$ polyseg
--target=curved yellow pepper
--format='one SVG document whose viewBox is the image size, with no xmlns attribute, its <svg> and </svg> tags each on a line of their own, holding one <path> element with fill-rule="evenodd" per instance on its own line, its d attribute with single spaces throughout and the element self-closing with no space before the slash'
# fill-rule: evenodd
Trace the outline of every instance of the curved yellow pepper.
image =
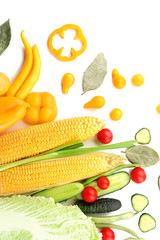
<svg viewBox="0 0 160 240">
<path fill-rule="evenodd" d="M 27 107 L 29 106 L 29 104 L 22 100 L 12 96 L 7 96 L 9 97 L 1 97 L 0 100 L 0 132 L 2 132 L 7 129 L 13 125 L 25 116 Z"/>
<path fill-rule="evenodd" d="M 0 96 L 3 96 L 5 93 L 6 95 L 6 93 L 8 90 L 10 86 L 10 80 L 9 79 L 4 73 L 0 72 Z"/>
<path fill-rule="evenodd" d="M 86 50 L 87 44 L 86 38 L 85 38 L 81 29 L 79 26 L 72 24 L 66 24 L 60 28 L 53 31 L 50 35 L 48 39 L 48 47 L 49 49 L 59 60 L 64 61 L 71 61 L 73 60 L 80 55 Z M 81 49 L 77 51 L 73 48 L 71 48 L 71 53 L 70 51 L 71 56 L 62 56 L 63 47 L 59 49 L 58 50 L 54 48 L 52 43 L 53 41 L 54 36 L 57 34 L 59 34 L 62 39 L 64 38 L 64 31 L 69 30 L 67 29 L 71 29 L 76 31 L 76 37 L 75 35 L 74 40 L 80 40 L 82 44 L 82 48 Z"/>
<path fill-rule="evenodd" d="M 19 73 L 14 80 L 7 93 L 7 96 L 14 96 L 17 92 L 27 77 L 31 70 L 33 63 L 33 56 L 32 49 L 30 45 L 24 35 L 24 31 L 22 31 L 21 34 L 21 38 L 25 48 L 25 59 L 24 64 Z"/>
<path fill-rule="evenodd" d="M 16 94 L 16 97 L 18 97 L 22 99 L 25 99 L 34 86 L 38 79 L 40 74 L 41 68 L 41 58 L 39 52 L 39 51 L 36 45 L 34 45 L 33 48 L 33 64 L 32 69 L 28 77 L 27 77 L 22 85 Z"/>
<path fill-rule="evenodd" d="M 40 92 L 42 93 L 36 92 L 32 92 L 34 93 L 30 93 L 25 100 L 26 102 L 30 104 L 30 108 L 28 108 L 25 116 L 24 119 L 27 123 L 32 124 L 37 124 L 41 123 L 50 122 L 54 120 L 56 118 L 58 111 L 56 103 L 56 101 L 53 95 L 47 92 Z"/>
</svg>

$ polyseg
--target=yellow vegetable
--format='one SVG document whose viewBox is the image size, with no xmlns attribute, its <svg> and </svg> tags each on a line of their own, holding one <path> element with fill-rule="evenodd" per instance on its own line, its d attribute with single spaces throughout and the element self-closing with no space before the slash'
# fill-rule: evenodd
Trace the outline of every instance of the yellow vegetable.
<svg viewBox="0 0 160 240">
<path fill-rule="evenodd" d="M 116 86 L 117 89 L 121 89 L 125 87 L 126 83 L 126 81 L 124 77 L 120 75 L 117 69 L 114 69 L 112 72 L 112 82 L 115 88 Z"/>
<path fill-rule="evenodd" d="M 102 108 L 105 104 L 105 98 L 101 96 L 96 96 L 94 97 L 88 102 L 84 104 L 84 108 Z"/>
<path fill-rule="evenodd" d="M 124 163 L 126 161 L 124 157 L 107 153 L 94 153 L 90 154 L 69 157 L 53 160 L 44 161 L 26 165 L 16 167 L 0 172 L 0 195 L 5 196 L 3 195 L 18 194 L 32 192 L 43 189 L 48 187 L 55 186 L 66 183 L 81 180 L 102 173 L 111 169 L 119 165 Z"/>
<path fill-rule="evenodd" d="M 28 127 L 7 133 L 0 136 L 0 164 L 12 162 L 17 160 L 35 155 L 40 153 L 54 148 L 78 139 L 82 141 L 86 140 L 86 139 L 91 137 L 98 133 L 105 125 L 105 121 L 98 118 L 92 117 L 79 117 L 68 119 L 54 121 L 49 123 L 45 123 Z"/>
<path fill-rule="evenodd" d="M 64 74 L 64 75 L 62 79 L 62 92 L 65 94 L 67 94 L 70 88 L 74 83 L 75 82 L 75 78 L 73 74 L 69 73 L 68 73 Z"/>
<path fill-rule="evenodd" d="M 10 86 L 10 81 L 8 77 L 4 74 L 1 72 L 0 73 L 0 96 L 4 95 L 8 90 Z"/>
<path fill-rule="evenodd" d="M 17 97 L 24 99 L 27 97 L 29 93 L 32 89 L 36 83 L 39 77 L 41 69 L 41 58 L 39 52 L 39 51 L 36 45 L 34 45 L 33 48 L 33 66 L 29 75 L 25 80 L 24 82 L 16 94 L 16 98 Z"/>
<path fill-rule="evenodd" d="M 160 104 L 158 104 L 156 108 L 158 114 L 159 113 L 160 115 Z"/>
<path fill-rule="evenodd" d="M 20 88 L 25 80 L 29 74 L 31 70 L 33 63 L 33 56 L 32 49 L 30 45 L 24 35 L 24 31 L 22 31 L 21 34 L 21 38 L 25 48 L 25 60 L 23 66 L 18 74 L 14 80 L 12 84 L 7 93 L 8 96 L 14 96 Z"/>
<path fill-rule="evenodd" d="M 23 118 L 26 113 L 26 109 L 29 105 L 29 104 L 24 102 L 24 101 L 19 99 L 15 97 L 9 96 L 11 97 L 1 97 L 0 100 L 0 132 L 1 132 L 7 129 Z M 10 147 L 7 143 L 3 142 L 3 137 L 1 137 L 6 135 L 1 135 L 0 137 L 1 147 L 1 151 L 2 153 L 4 148 L 8 148 Z M 0 159 L 2 157 L 1 153 L 0 155 Z M 12 139 L 9 140 L 12 141 Z"/>
<path fill-rule="evenodd" d="M 121 110 L 122 109 L 116 108 L 114 109 L 110 112 L 110 118 L 115 121 L 116 121 L 120 120 L 123 114 Z"/>
<path fill-rule="evenodd" d="M 142 75 L 140 74 L 136 74 L 132 77 L 132 81 L 133 85 L 138 86 L 140 86 L 144 84 L 144 79 Z"/>
<path fill-rule="evenodd" d="M 50 122 L 54 120 L 57 116 L 58 111 L 55 98 L 54 97 L 51 93 L 45 92 L 40 93 L 38 92 L 32 92 L 34 93 L 30 93 L 25 100 L 26 102 L 30 104 L 30 108 L 28 108 L 25 116 L 24 119 L 27 123 L 32 124 L 36 124 Z"/>
</svg>

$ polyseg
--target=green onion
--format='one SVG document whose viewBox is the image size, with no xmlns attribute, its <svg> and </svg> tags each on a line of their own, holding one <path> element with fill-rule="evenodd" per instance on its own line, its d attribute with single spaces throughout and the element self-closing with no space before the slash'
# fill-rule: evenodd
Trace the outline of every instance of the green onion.
<svg viewBox="0 0 160 240">
<path fill-rule="evenodd" d="M 104 223 L 105 224 L 101 223 L 95 223 L 96 227 L 101 228 L 110 228 L 124 231 L 132 235 L 137 238 L 138 238 L 137 234 L 132 230 L 126 227 L 119 225 L 114 224 L 110 224 Z"/>
<path fill-rule="evenodd" d="M 73 156 L 91 153 L 92 152 L 103 150 L 115 149 L 120 148 L 126 148 L 134 146 L 134 143 L 138 142 L 135 140 L 130 140 L 132 141 L 128 141 L 112 144 L 99 146 L 97 147 L 80 148 L 74 149 L 68 149 L 66 150 L 62 149 L 63 148 L 68 147 L 68 143 L 67 146 L 66 144 L 57 148 L 54 149 L 48 153 L 47 152 L 44 154 L 40 154 L 32 157 L 26 158 L 21 160 L 6 164 L 1 165 L 0 167 L 0 171 L 3 171 L 8 169 L 11 168 L 27 164 L 34 163 L 40 161 L 48 160 L 50 159 L 54 160 L 55 159 Z M 75 141 L 71 143 L 69 143 L 71 145 L 75 145 Z M 61 148 L 61 150 L 59 149 Z M 76 143 L 77 145 L 77 142 Z"/>
<path fill-rule="evenodd" d="M 127 212 L 122 214 L 111 216 L 98 217 L 87 215 L 92 218 L 92 220 L 96 223 L 105 224 L 112 223 L 122 220 L 127 220 L 135 216 L 137 213 L 129 212 Z"/>
</svg>

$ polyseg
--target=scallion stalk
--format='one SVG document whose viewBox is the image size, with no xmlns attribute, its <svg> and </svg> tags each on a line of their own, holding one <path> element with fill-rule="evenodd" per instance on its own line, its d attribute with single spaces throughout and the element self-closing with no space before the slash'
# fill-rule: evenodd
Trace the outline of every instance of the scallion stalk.
<svg viewBox="0 0 160 240">
<path fill-rule="evenodd" d="M 95 223 L 96 227 L 101 228 L 108 228 L 120 230 L 124 231 L 128 233 L 137 238 L 138 238 L 137 233 L 132 230 L 126 227 L 119 225 L 114 224 L 100 223 Z"/>
<path fill-rule="evenodd" d="M 132 141 L 128 141 L 112 144 L 99 146 L 97 147 L 89 147 L 73 149 L 66 149 L 68 150 L 62 149 L 62 146 L 63 146 L 64 149 L 66 146 L 66 144 L 63 145 L 52 150 L 50 153 L 50 151 L 45 153 L 46 154 L 39 154 L 32 157 L 26 158 L 21 160 L 6 164 L 0 165 L 0 171 L 2 171 L 15 167 L 28 164 L 33 163 L 40 161 L 43 161 L 51 159 L 53 160 L 55 159 L 73 156 L 86 154 L 98 151 L 105 150 L 122 148 L 126 148 L 134 146 L 134 143 L 138 142 L 135 140 L 130 140 Z M 70 145 L 74 145 L 75 144 L 75 140 L 74 142 L 70 143 Z M 67 147 L 69 147 L 68 144 Z M 60 149 L 61 147 L 61 151 Z"/>
</svg>

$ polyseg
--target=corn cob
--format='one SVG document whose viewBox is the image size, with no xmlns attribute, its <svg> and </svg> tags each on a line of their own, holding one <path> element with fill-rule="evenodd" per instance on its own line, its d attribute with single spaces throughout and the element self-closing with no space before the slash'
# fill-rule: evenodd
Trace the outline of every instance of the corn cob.
<svg viewBox="0 0 160 240">
<path fill-rule="evenodd" d="M 0 196 L 13 194 L 17 194 L 33 192 L 54 186 L 70 182 L 81 180 L 99 174 L 115 167 L 125 162 L 125 157 L 114 154 L 106 153 L 93 153 L 89 154 L 76 156 L 58 159 L 59 160 L 49 160 L 21 166 L 13 168 L 0 172 Z"/>
<path fill-rule="evenodd" d="M 28 127 L 10 132 L 2 134 L 0 137 L 0 165 L 18 160 L 24 158 L 29 157 L 54 148 L 66 143 L 79 139 L 83 141 L 93 136 L 103 128 L 105 124 L 105 121 L 98 118 L 92 117 L 79 117 L 75 118 L 60 120 Z"/>
</svg>

